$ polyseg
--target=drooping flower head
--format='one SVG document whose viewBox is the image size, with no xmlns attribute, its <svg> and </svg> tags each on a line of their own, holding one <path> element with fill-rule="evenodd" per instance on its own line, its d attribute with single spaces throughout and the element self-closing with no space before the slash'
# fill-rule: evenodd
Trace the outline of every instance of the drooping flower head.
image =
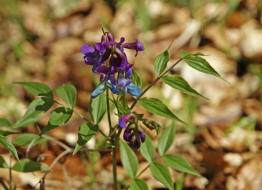
<svg viewBox="0 0 262 190">
<path fill-rule="evenodd" d="M 127 127 L 124 132 L 123 136 L 124 140 L 128 142 L 131 147 L 138 149 L 140 147 L 141 143 L 143 143 L 144 142 L 146 137 L 144 131 L 141 129 L 137 129 L 139 128 L 134 125 L 131 125 Z"/>
<path fill-rule="evenodd" d="M 86 64 L 93 66 L 92 71 L 96 73 L 100 74 L 100 78 L 101 82 L 97 89 L 91 94 L 92 98 L 94 98 L 100 94 L 103 93 L 106 86 L 110 88 L 111 92 L 115 94 L 119 94 L 123 89 L 125 93 L 129 93 L 133 96 L 137 96 L 141 94 L 141 89 L 132 83 L 130 79 L 132 75 L 132 68 L 133 64 L 129 64 L 125 52 L 124 53 L 125 48 L 135 50 L 137 55 L 138 51 L 143 51 L 144 49 L 143 45 L 137 40 L 133 43 L 124 43 L 125 39 L 124 37 L 121 37 L 120 41 L 116 42 L 112 34 L 108 32 L 105 32 L 101 39 L 101 42 L 97 42 L 94 46 L 88 45 L 83 45 L 81 48 L 81 53 L 84 54 L 84 59 Z"/>
</svg>

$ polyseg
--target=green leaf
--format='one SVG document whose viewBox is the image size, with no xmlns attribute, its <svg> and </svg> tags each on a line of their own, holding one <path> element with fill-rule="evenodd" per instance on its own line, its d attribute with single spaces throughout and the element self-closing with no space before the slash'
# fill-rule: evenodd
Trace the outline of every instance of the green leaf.
<svg viewBox="0 0 262 190">
<path fill-rule="evenodd" d="M 169 154 L 162 157 L 162 158 L 166 164 L 173 168 L 173 169 L 183 172 L 191 174 L 198 176 L 202 176 L 197 172 L 196 172 L 192 166 L 182 157 L 180 155 L 174 154 Z"/>
<path fill-rule="evenodd" d="M 145 181 L 141 179 L 134 179 L 130 182 L 130 186 L 131 190 L 148 190 L 148 187 Z"/>
<path fill-rule="evenodd" d="M 59 98 L 60 98 L 65 102 L 72 108 L 75 106 L 76 101 L 77 91 L 75 87 L 73 85 L 69 84 L 65 84 L 65 85 L 57 87 L 56 90 L 56 92 Z"/>
<path fill-rule="evenodd" d="M 192 54 L 182 51 L 180 51 L 180 55 L 187 64 L 191 67 L 199 71 L 204 73 L 213 75 L 222 79 L 222 78 L 210 65 L 206 60 L 201 57 L 203 55 L 197 54 Z"/>
<path fill-rule="evenodd" d="M 121 100 L 117 100 L 115 101 L 114 99 L 114 103 L 117 109 L 119 116 L 121 116 L 126 115 L 130 113 L 130 108 L 129 110 L 128 106 L 124 106 Z"/>
<path fill-rule="evenodd" d="M 11 127 L 11 123 L 5 118 L 0 118 L 0 127 Z"/>
<path fill-rule="evenodd" d="M 37 98 L 31 102 L 25 114 L 20 120 L 15 123 L 14 128 L 18 128 L 29 125 L 30 124 L 37 122 L 39 120 L 40 120 L 39 114 L 43 113 L 44 112 L 48 111 L 48 110 L 53 104 L 53 100 L 49 98 L 45 98 L 44 97 L 40 98 Z"/>
<path fill-rule="evenodd" d="M 176 120 L 184 124 L 186 124 L 185 122 L 180 119 L 171 112 L 166 105 L 162 103 L 159 99 L 153 98 L 142 98 L 137 102 L 142 106 L 148 111 L 154 114 L 171 119 Z"/>
<path fill-rule="evenodd" d="M 13 144 L 4 136 L 0 135 L 0 144 L 1 144 L 5 147 L 14 155 L 16 159 L 19 159 L 18 156 L 17 152 Z"/>
<path fill-rule="evenodd" d="M 63 107 L 58 107 L 60 108 L 57 108 L 50 113 L 49 123 L 52 125 L 58 125 L 56 126 L 63 125 L 70 119 L 73 112 L 71 109 Z"/>
<path fill-rule="evenodd" d="M 44 96 L 48 97 L 52 99 L 53 97 L 52 91 L 50 87 L 45 84 L 38 82 L 16 82 L 16 84 L 18 84 L 23 85 L 23 86 L 26 90 L 28 92 L 33 94 L 37 96 Z"/>
<path fill-rule="evenodd" d="M 165 83 L 173 88 L 180 90 L 180 91 L 189 95 L 190 95 L 203 98 L 208 100 L 209 99 L 200 94 L 189 85 L 182 77 L 178 76 L 166 76 L 161 78 L 163 81 Z"/>
<path fill-rule="evenodd" d="M 17 162 L 16 163 L 13 167 L 12 169 L 19 172 L 27 172 L 44 171 L 49 171 L 49 169 L 37 162 L 33 161 L 29 159 L 22 159 Z"/>
<path fill-rule="evenodd" d="M 9 168 L 8 165 L 2 156 L 0 154 L 0 168 Z"/>
<path fill-rule="evenodd" d="M 154 161 L 156 162 L 151 163 L 150 165 L 150 169 L 151 173 L 155 179 L 156 179 L 160 182 L 167 187 L 168 187 L 169 190 L 174 190 L 174 187 L 170 173 L 167 167 L 166 167 L 162 164 L 158 162 Z"/>
<path fill-rule="evenodd" d="M 120 142 L 120 156 L 122 164 L 125 169 L 130 177 L 133 178 L 135 177 L 138 167 L 138 161 L 136 156 L 132 149 L 124 142 L 121 139 Z"/>
<path fill-rule="evenodd" d="M 161 156 L 169 149 L 172 144 L 174 140 L 175 134 L 175 129 L 173 125 L 172 125 L 168 127 L 167 127 L 159 139 L 158 146 L 158 151 Z"/>
<path fill-rule="evenodd" d="M 154 63 L 154 70 L 158 77 L 163 71 L 164 71 L 170 58 L 169 55 L 168 50 L 166 50 L 160 54 L 155 58 Z"/>
<path fill-rule="evenodd" d="M 48 139 L 44 137 L 41 137 L 38 135 L 30 133 L 25 133 L 21 135 L 16 138 L 13 142 L 14 145 L 21 146 L 27 146 L 31 144 L 33 141 L 33 145 L 39 144 L 48 141 Z"/>
<path fill-rule="evenodd" d="M 0 135 L 5 136 L 6 136 L 13 134 L 19 134 L 19 132 L 15 132 L 11 131 L 0 130 Z"/>
<path fill-rule="evenodd" d="M 78 135 L 78 140 L 75 148 L 73 152 L 73 156 L 74 155 L 79 151 L 81 147 L 87 143 L 96 133 L 98 129 L 98 126 L 96 125 L 94 125 L 90 123 L 86 123 L 82 124 L 79 128 Z"/>
<path fill-rule="evenodd" d="M 63 107 L 59 107 L 52 111 L 50 114 L 49 120 L 47 126 L 42 130 L 40 135 L 41 135 L 52 129 L 53 129 L 61 125 L 63 125 L 71 118 L 73 111 L 71 109 Z"/>
<path fill-rule="evenodd" d="M 106 110 L 106 96 L 104 94 L 100 94 L 100 95 L 93 99 L 91 99 L 89 106 L 89 113 L 90 113 L 92 118 L 94 122 L 94 124 L 98 124 L 101 120 L 103 117 Z"/>
<path fill-rule="evenodd" d="M 133 68 L 132 71 L 132 75 L 131 79 L 134 84 L 139 87 L 143 86 L 142 85 L 142 83 L 141 79 L 137 73 Z"/>
<path fill-rule="evenodd" d="M 147 135 L 144 144 L 143 142 L 140 148 L 140 151 L 142 155 L 147 161 L 152 162 L 155 156 L 155 148 L 152 141 L 148 135 Z"/>
</svg>

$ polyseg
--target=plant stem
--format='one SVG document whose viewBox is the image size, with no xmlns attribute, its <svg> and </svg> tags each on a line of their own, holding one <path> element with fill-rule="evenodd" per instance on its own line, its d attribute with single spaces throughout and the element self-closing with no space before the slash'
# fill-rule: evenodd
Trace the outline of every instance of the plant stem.
<svg viewBox="0 0 262 190">
<path fill-rule="evenodd" d="M 113 128 L 112 127 L 111 119 L 110 115 L 110 111 L 109 98 L 109 93 L 107 85 L 106 86 L 106 101 L 107 107 L 106 105 L 107 109 L 107 116 L 109 125 L 110 133 L 111 133 Z"/>
<path fill-rule="evenodd" d="M 165 75 L 174 68 L 177 64 L 183 60 L 181 57 L 180 59 L 176 61 L 173 65 L 160 75 L 149 85 L 148 86 L 147 88 L 143 90 L 143 91 L 137 98 L 133 103 L 130 108 L 132 110 L 141 97 L 150 89 L 153 85 Z"/>
<path fill-rule="evenodd" d="M 9 159 L 9 189 L 12 190 L 13 190 L 12 183 L 12 155 L 13 154 L 9 153 L 10 154 Z"/>
<path fill-rule="evenodd" d="M 117 163 L 116 156 L 117 150 L 117 146 L 115 145 L 113 149 L 113 153 L 112 157 L 113 163 L 113 174 L 114 186 L 114 190 L 118 190 L 117 174 Z"/>
<path fill-rule="evenodd" d="M 139 178 L 150 166 L 150 163 L 135 177 Z"/>
<path fill-rule="evenodd" d="M 112 154 L 112 158 L 113 164 L 112 162 L 113 168 L 113 178 L 114 186 L 114 190 L 118 190 L 117 173 L 117 162 L 116 158 L 117 148 L 117 142 L 118 136 L 116 135 L 112 135 L 111 140 L 111 142 L 113 146 L 112 149 L 113 147 Z M 111 121 L 109 100 L 109 93 L 107 85 L 106 86 L 106 99 L 107 111 L 107 115 L 108 121 L 110 132 L 109 134 L 111 134 L 113 129 Z"/>
</svg>

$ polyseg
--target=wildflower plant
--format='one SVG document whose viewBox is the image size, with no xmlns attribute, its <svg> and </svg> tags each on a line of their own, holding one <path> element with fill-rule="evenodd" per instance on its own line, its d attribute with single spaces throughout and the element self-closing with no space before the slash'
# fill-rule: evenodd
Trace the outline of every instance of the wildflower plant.
<svg viewBox="0 0 262 190">
<path fill-rule="evenodd" d="M 88 111 L 91 117 L 89 118 L 82 115 L 74 109 L 76 103 L 77 91 L 73 85 L 67 84 L 60 86 L 55 89 L 57 95 L 65 104 L 55 99 L 51 88 L 42 83 L 36 82 L 20 82 L 16 83 L 23 86 L 27 92 L 36 96 L 21 119 L 12 124 L 5 118 L 0 118 L 0 127 L 10 128 L 7 130 L 0 130 L 0 143 L 7 148 L 17 161 L 13 166 L 7 163 L 4 158 L 0 156 L 0 168 L 9 168 L 11 174 L 12 170 L 23 172 L 43 171 L 44 175 L 39 182 L 41 188 L 44 189 L 45 177 L 59 159 L 71 153 L 74 155 L 81 151 L 88 151 L 83 146 L 93 137 L 99 133 L 102 135 L 107 146 L 112 154 L 113 176 L 114 190 L 122 189 L 143 190 L 149 189 L 146 183 L 140 176 L 149 168 L 153 177 L 169 189 L 174 189 L 173 182 L 168 167 L 172 168 L 183 173 L 188 173 L 193 175 L 200 176 L 186 160 L 177 154 L 168 154 L 166 153 L 174 141 L 175 133 L 175 129 L 173 125 L 165 128 L 158 139 L 158 145 L 156 149 L 150 136 L 145 133 L 146 129 L 158 132 L 160 128 L 162 128 L 161 124 L 147 118 L 142 114 L 133 111 L 133 108 L 138 104 L 143 107 L 150 113 L 170 119 L 179 122 L 184 125 L 188 124 L 176 116 L 161 100 L 154 98 L 144 98 L 143 95 L 154 85 L 160 80 L 166 84 L 186 94 L 207 99 L 195 90 L 181 77 L 167 74 L 178 64 L 183 61 L 193 68 L 201 72 L 222 78 L 210 65 L 203 57 L 204 55 L 200 53 L 192 54 L 181 51 L 180 54 L 181 58 L 168 68 L 166 68 L 170 58 L 169 54 L 169 50 L 172 45 L 172 42 L 167 49 L 157 56 L 154 62 L 154 68 L 157 78 L 143 90 L 140 88 L 141 80 L 126 56 L 125 49 L 130 49 L 134 51 L 134 56 L 143 51 L 145 47 L 137 40 L 132 43 L 126 43 L 124 36 L 117 42 L 111 33 L 103 31 L 101 41 L 92 45 L 86 44 L 81 47 L 81 51 L 85 64 L 92 67 L 92 71 L 100 76 L 100 82 L 91 94 L 91 100 L 88 107 Z M 64 148 L 64 152 L 59 155 L 49 167 L 45 167 L 38 162 L 26 158 L 20 159 L 15 146 L 27 146 L 27 152 L 29 152 L 31 147 L 42 142 L 51 141 L 56 142 Z M 63 125 L 71 118 L 73 114 L 83 119 L 84 123 L 79 127 L 78 136 L 78 140 L 74 149 L 47 135 L 48 131 Z M 45 127 L 41 129 L 40 134 L 20 133 L 18 129 L 37 122 L 42 118 L 41 115 L 51 109 L 55 103 L 57 106 L 49 114 L 49 120 Z M 130 183 L 121 184 L 118 179 L 117 172 L 117 162 L 116 157 L 118 149 L 120 153 L 121 162 L 127 174 L 130 178 Z M 108 123 L 109 132 L 105 133 L 98 125 L 106 112 Z M 148 164 L 145 168 L 139 168 L 139 163 L 135 151 L 139 151 Z M 111 118 L 110 105 L 115 107 L 117 111 L 118 123 L 112 125 Z M 11 142 L 6 136 L 14 134 L 20 134 L 17 138 Z M 128 102 L 126 98 L 126 94 L 130 94 L 133 98 L 133 102 Z M 10 175 L 9 187 L 13 190 L 12 181 L 12 175 Z"/>
</svg>

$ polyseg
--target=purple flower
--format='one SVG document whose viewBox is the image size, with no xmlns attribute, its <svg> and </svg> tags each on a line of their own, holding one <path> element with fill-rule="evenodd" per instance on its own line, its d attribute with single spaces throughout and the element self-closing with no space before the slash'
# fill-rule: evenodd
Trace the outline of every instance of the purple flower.
<svg viewBox="0 0 262 190">
<path fill-rule="evenodd" d="M 139 96 L 142 92 L 140 88 L 133 84 L 130 79 L 132 76 L 132 69 L 133 64 L 129 64 L 126 55 L 124 51 L 125 48 L 135 50 L 137 55 L 138 51 L 143 51 L 144 49 L 143 45 L 137 40 L 133 43 L 124 43 L 125 39 L 124 37 L 121 37 L 120 41 L 116 42 L 112 34 L 108 32 L 105 32 L 101 39 L 101 42 L 93 44 L 95 46 L 87 45 L 83 45 L 81 48 L 81 52 L 84 56 L 85 63 L 93 66 L 92 71 L 96 73 L 100 74 L 100 79 L 101 83 L 105 82 L 107 86 L 111 89 L 112 93 L 119 94 L 123 89 L 125 93 L 129 93 L 133 96 Z M 92 98 L 93 98 L 104 92 L 100 85 L 92 94 Z"/>
<path fill-rule="evenodd" d="M 144 142 L 146 137 L 144 131 L 142 129 L 138 129 L 138 126 L 134 124 L 132 124 L 125 128 L 125 130 L 123 136 L 124 140 L 126 140 L 129 144 L 132 147 L 138 149 L 140 146 L 142 141 L 142 143 Z"/>
<path fill-rule="evenodd" d="M 139 51 L 143 51 L 144 50 L 144 46 L 140 43 L 139 42 L 137 39 L 135 43 L 127 43 L 123 44 L 123 46 L 124 48 L 136 50 L 136 52 L 135 56 L 137 56 L 138 52 Z"/>
<path fill-rule="evenodd" d="M 134 127 L 130 127 L 130 126 L 126 128 L 123 135 L 124 140 L 129 141 L 131 141 L 134 135 Z"/>
<path fill-rule="evenodd" d="M 122 128 L 126 128 L 126 124 L 129 120 L 134 118 L 134 116 L 132 115 L 125 115 L 121 117 L 120 116 L 119 122 L 119 126 Z"/>
<path fill-rule="evenodd" d="M 145 140 L 145 135 L 144 131 L 140 129 L 138 132 L 138 137 L 143 143 Z"/>
</svg>

